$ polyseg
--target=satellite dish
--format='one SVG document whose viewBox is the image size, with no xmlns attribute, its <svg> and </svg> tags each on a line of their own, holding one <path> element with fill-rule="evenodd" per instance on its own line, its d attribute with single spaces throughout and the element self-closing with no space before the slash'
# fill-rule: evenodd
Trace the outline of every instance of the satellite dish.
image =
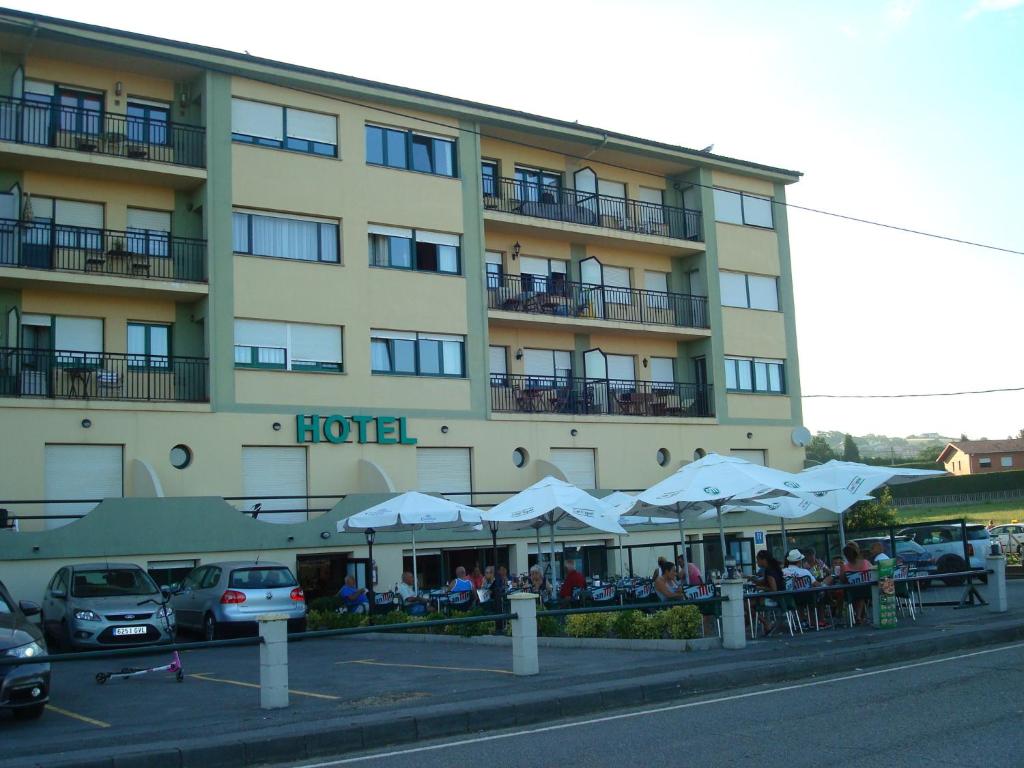
<svg viewBox="0 0 1024 768">
<path fill-rule="evenodd" d="M 791 439 L 794 445 L 798 447 L 805 447 L 810 441 L 812 436 L 810 431 L 804 426 L 793 428 L 791 435 Z"/>
</svg>

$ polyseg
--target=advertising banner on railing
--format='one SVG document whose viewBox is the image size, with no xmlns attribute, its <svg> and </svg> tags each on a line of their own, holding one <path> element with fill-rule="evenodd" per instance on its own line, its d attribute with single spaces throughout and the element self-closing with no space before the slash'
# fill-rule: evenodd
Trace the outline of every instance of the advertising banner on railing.
<svg viewBox="0 0 1024 768">
<path fill-rule="evenodd" d="M 878 564 L 879 598 L 880 602 L 879 611 L 879 628 L 894 628 L 897 622 L 896 611 L 896 600 L 894 576 L 894 570 L 896 563 L 895 559 L 890 558 L 881 560 Z"/>
</svg>

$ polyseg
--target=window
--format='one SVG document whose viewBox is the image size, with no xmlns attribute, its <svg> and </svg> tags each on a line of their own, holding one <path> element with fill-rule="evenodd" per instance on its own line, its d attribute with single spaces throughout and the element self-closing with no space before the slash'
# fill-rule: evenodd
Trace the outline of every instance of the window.
<svg viewBox="0 0 1024 768">
<path fill-rule="evenodd" d="M 164 145 L 169 143 L 170 106 L 166 103 L 156 102 L 134 98 L 128 101 L 126 112 L 127 116 L 126 131 L 128 141 L 147 144 Z"/>
<path fill-rule="evenodd" d="M 785 393 L 784 374 L 784 361 L 767 359 L 751 358 L 725 357 L 726 377 L 726 389 L 731 391 L 752 392 L 761 392 L 779 394 Z"/>
<path fill-rule="evenodd" d="M 133 368 L 139 368 L 170 369 L 170 327 L 166 325 L 139 323 L 129 322 L 127 326 L 127 337 L 128 367 Z"/>
<path fill-rule="evenodd" d="M 619 383 L 627 382 L 632 385 L 635 380 L 635 358 L 630 355 L 623 355 L 607 354 L 606 360 L 608 380 Z"/>
<path fill-rule="evenodd" d="M 1000 463 L 1001 467 L 1006 468 L 1013 467 L 1013 456 L 1004 456 L 1000 458 Z"/>
<path fill-rule="evenodd" d="M 482 192 L 485 197 L 493 197 L 500 196 L 499 183 L 499 167 L 496 161 L 485 160 L 481 161 Z"/>
<path fill-rule="evenodd" d="M 487 251 L 485 255 L 486 271 L 487 289 L 497 289 L 502 287 L 503 279 L 503 260 L 501 252 Z"/>
<path fill-rule="evenodd" d="M 171 222 L 171 213 L 163 211 L 152 211 L 134 208 L 127 208 L 127 249 L 129 253 L 160 257 L 169 257 L 169 249 Z"/>
<path fill-rule="evenodd" d="M 604 299 L 606 303 L 621 304 L 632 304 L 633 299 L 630 289 L 630 272 L 628 268 L 604 265 L 602 271 L 604 287 Z"/>
<path fill-rule="evenodd" d="M 572 363 L 570 351 L 543 349 L 525 349 L 524 354 L 524 367 L 525 375 L 530 378 L 528 385 L 537 384 L 549 384 L 556 377 L 568 377 L 572 375 Z"/>
<path fill-rule="evenodd" d="M 668 274 L 663 272 L 644 271 L 644 287 L 647 292 L 646 297 L 647 306 L 656 309 L 663 309 L 667 310 L 669 307 L 668 284 Z"/>
<path fill-rule="evenodd" d="M 503 346 L 489 346 L 489 369 L 492 386 L 507 386 L 508 381 L 507 374 L 507 358 L 508 348 Z"/>
<path fill-rule="evenodd" d="M 102 94 L 58 88 L 56 94 L 56 109 L 58 113 L 58 130 L 95 135 L 100 133 L 102 125 L 103 99 Z"/>
<path fill-rule="evenodd" d="M 991 457 L 979 457 L 979 466 L 985 468 L 992 467 L 992 462 Z"/>
<path fill-rule="evenodd" d="M 232 137 L 234 141 L 333 157 L 337 156 L 337 120 L 335 116 L 241 99 L 232 98 Z"/>
<path fill-rule="evenodd" d="M 560 196 L 560 190 L 562 183 L 560 174 L 552 172 L 516 167 L 515 172 L 515 199 L 524 201 L 548 203 L 557 203 Z"/>
<path fill-rule="evenodd" d="M 460 377 L 464 377 L 464 337 L 460 336 L 396 331 L 371 330 L 371 369 L 373 373 Z"/>
<path fill-rule="evenodd" d="M 342 342 L 342 328 L 334 326 L 276 322 L 259 320 L 235 319 L 235 367 L 240 368 L 251 368 L 322 372 L 339 372 L 343 371 Z"/>
<path fill-rule="evenodd" d="M 523 291 L 531 291 L 551 293 L 565 293 L 568 265 L 567 261 L 523 256 L 520 257 L 521 285 Z"/>
<path fill-rule="evenodd" d="M 100 365 L 103 351 L 103 319 L 58 316 L 53 318 L 54 335 L 53 340 L 53 347 L 56 351 L 55 362 L 59 365 L 73 366 L 78 365 Z M 27 318 L 23 315 L 23 326 Z"/>
<path fill-rule="evenodd" d="M 369 262 L 371 266 L 410 269 L 451 274 L 460 274 L 460 237 L 455 235 L 371 224 L 368 228 L 369 236 Z"/>
<path fill-rule="evenodd" d="M 651 379 L 652 383 L 656 389 L 662 389 L 673 386 L 675 380 L 674 371 L 675 360 L 673 358 L 659 357 L 651 357 L 649 361 L 651 374 Z"/>
<path fill-rule="evenodd" d="M 195 568 L 198 562 L 194 559 L 186 559 L 184 560 L 148 561 L 146 568 L 147 572 L 157 585 L 161 587 L 179 583 L 189 575 Z"/>
<path fill-rule="evenodd" d="M 332 263 L 339 263 L 339 224 L 322 219 L 289 217 L 235 211 L 233 215 L 233 246 L 236 253 L 296 260 Z"/>
<path fill-rule="evenodd" d="M 455 140 L 402 129 L 388 128 L 367 124 L 365 127 L 366 161 L 369 164 L 409 170 L 451 177 L 456 177 L 455 154 Z"/>
<path fill-rule="evenodd" d="M 770 228 L 774 226 L 771 198 L 716 188 L 713 192 L 716 221 L 728 223 Z"/>
<path fill-rule="evenodd" d="M 720 271 L 721 301 L 723 306 L 746 308 L 774 311 L 779 311 L 778 282 L 777 277 Z"/>
</svg>

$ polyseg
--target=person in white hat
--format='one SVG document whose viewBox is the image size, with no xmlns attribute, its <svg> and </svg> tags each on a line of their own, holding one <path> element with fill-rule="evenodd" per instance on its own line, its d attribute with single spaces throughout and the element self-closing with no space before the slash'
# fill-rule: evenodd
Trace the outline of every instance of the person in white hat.
<svg viewBox="0 0 1024 768">
<path fill-rule="evenodd" d="M 787 564 L 782 573 L 789 584 L 798 579 L 803 579 L 804 589 L 808 583 L 812 588 L 822 585 L 805 566 L 805 557 L 799 549 L 794 548 L 786 556 Z M 817 614 L 820 610 L 816 604 L 819 593 L 795 596 L 796 604 L 800 607 L 814 610 Z M 822 622 L 822 616 L 816 615 L 816 628 L 827 628 L 827 625 Z"/>
</svg>

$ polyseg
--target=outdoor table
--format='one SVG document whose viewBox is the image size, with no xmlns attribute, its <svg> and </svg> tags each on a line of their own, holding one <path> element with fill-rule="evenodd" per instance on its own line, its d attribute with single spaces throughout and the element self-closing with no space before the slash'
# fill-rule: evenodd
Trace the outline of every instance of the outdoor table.
<svg viewBox="0 0 1024 768">
<path fill-rule="evenodd" d="M 78 397 L 87 398 L 89 393 L 89 387 L 94 371 L 91 367 L 69 367 L 66 371 L 69 381 L 69 388 L 68 395 L 71 397 Z"/>
</svg>

